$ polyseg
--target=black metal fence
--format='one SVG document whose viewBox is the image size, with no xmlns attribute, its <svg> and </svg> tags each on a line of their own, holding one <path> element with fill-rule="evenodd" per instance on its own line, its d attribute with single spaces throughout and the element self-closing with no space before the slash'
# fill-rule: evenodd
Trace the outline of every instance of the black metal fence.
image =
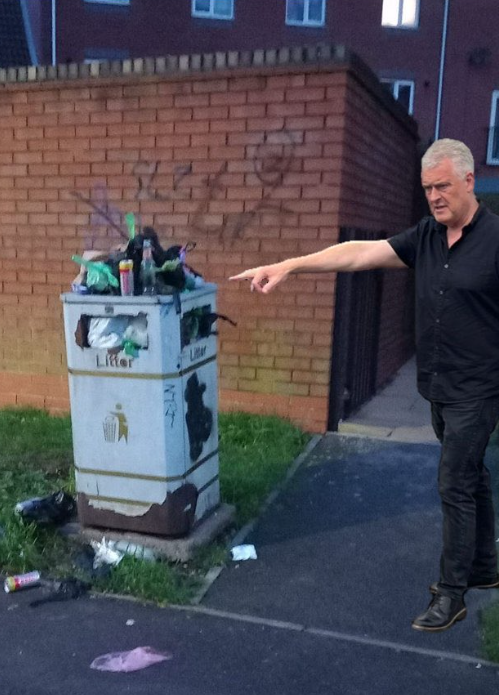
<svg viewBox="0 0 499 695">
<path fill-rule="evenodd" d="M 339 273 L 337 278 L 335 311 L 333 333 L 328 429 L 336 432 L 340 421 L 350 415 L 375 393 L 376 383 L 383 274 L 383 270 L 370 270 L 353 273 Z M 355 240 L 376 240 L 386 238 L 386 233 L 344 227 L 340 229 L 340 242 Z"/>
</svg>

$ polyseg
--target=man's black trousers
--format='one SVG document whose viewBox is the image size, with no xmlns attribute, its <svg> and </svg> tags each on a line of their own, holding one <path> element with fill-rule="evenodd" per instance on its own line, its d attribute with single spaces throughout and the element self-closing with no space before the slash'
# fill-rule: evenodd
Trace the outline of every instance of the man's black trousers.
<svg viewBox="0 0 499 695">
<path fill-rule="evenodd" d="M 484 400 L 446 404 L 437 402 L 431 402 L 433 428 L 442 446 L 438 478 L 439 493 L 442 501 L 443 521 L 443 547 L 440 565 L 439 593 L 456 598 L 462 596 L 471 577 L 484 579 L 495 578 L 497 571 L 494 513 L 490 475 L 483 459 L 489 439 L 499 419 L 499 397 Z"/>
</svg>

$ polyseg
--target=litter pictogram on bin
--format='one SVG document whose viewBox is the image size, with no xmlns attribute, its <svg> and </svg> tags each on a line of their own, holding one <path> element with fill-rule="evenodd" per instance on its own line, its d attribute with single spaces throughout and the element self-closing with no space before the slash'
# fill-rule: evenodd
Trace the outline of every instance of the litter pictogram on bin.
<svg viewBox="0 0 499 695">
<path fill-rule="evenodd" d="M 125 415 L 121 410 L 123 405 L 119 404 L 116 404 L 116 411 L 113 411 L 107 415 L 103 422 L 104 438 L 107 443 L 118 443 L 123 437 L 128 444 L 128 423 Z"/>
</svg>

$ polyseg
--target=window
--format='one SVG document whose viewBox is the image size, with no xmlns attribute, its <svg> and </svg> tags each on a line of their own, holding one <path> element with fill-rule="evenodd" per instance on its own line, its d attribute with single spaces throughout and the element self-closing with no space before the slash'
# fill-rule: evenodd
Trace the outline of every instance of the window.
<svg viewBox="0 0 499 695">
<path fill-rule="evenodd" d="M 131 1 L 132 0 L 85 0 L 85 2 L 98 4 L 117 5 L 129 5 Z"/>
<path fill-rule="evenodd" d="M 409 114 L 413 114 L 414 90 L 414 82 L 409 80 L 398 80 L 382 79 L 381 82 L 386 85 L 393 97 L 405 107 Z"/>
<path fill-rule="evenodd" d="M 419 17 L 419 0 L 383 0 L 382 19 L 382 25 L 387 27 L 414 28 L 418 27 Z"/>
<path fill-rule="evenodd" d="M 192 16 L 214 19 L 220 19 L 229 20 L 234 18 L 234 0 L 192 0 Z"/>
<path fill-rule="evenodd" d="M 313 26 L 323 26 L 325 22 L 325 8 L 326 0 L 287 0 L 286 13 L 286 24 L 290 25 Z"/>
<path fill-rule="evenodd" d="M 491 115 L 488 141 L 487 156 L 487 164 L 499 165 L 499 109 L 498 105 L 499 99 L 499 90 L 495 90 L 492 94 Z"/>
</svg>

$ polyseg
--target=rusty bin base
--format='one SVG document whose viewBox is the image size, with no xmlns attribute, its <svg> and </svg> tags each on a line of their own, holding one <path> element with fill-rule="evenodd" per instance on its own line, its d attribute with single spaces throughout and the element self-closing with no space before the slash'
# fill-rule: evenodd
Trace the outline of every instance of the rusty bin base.
<svg viewBox="0 0 499 695">
<path fill-rule="evenodd" d="M 194 524 L 198 493 L 196 487 L 191 484 L 184 484 L 172 493 L 168 493 L 165 501 L 161 504 L 153 504 L 144 515 L 136 516 L 129 516 L 110 510 L 100 509 L 91 505 L 86 495 L 78 492 L 77 498 L 78 516 L 82 526 L 102 527 L 175 538 L 188 535 Z"/>
<path fill-rule="evenodd" d="M 235 507 L 227 504 L 221 504 L 194 526 L 188 536 L 181 538 L 167 538 L 148 534 L 144 534 L 127 531 L 121 531 L 82 525 L 78 525 L 73 529 L 75 533 L 79 533 L 86 541 L 95 540 L 101 541 L 105 535 L 106 540 L 125 541 L 152 549 L 161 557 L 171 560 L 185 562 L 191 558 L 196 549 L 209 544 L 229 527 L 233 523 L 235 516 Z"/>
</svg>

